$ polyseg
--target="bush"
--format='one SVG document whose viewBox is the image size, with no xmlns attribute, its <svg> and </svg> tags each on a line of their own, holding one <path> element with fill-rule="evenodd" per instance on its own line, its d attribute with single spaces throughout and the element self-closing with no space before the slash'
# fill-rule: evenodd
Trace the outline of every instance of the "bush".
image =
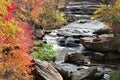
<svg viewBox="0 0 120 80">
<path fill-rule="evenodd" d="M 41 43 L 41 45 L 37 44 L 35 44 L 35 50 L 32 54 L 33 57 L 39 59 L 43 61 L 47 60 L 48 61 L 53 61 L 55 57 L 55 53 L 52 46 L 47 44 Z"/>
<path fill-rule="evenodd" d="M 66 20 L 63 16 L 63 13 L 56 10 L 51 12 L 46 12 L 42 14 L 39 15 L 39 20 L 42 25 L 48 28 L 50 27 L 54 28 L 53 27 L 59 26 L 67 21 Z"/>
<path fill-rule="evenodd" d="M 120 80 L 120 70 L 117 71 L 112 73 L 111 72 L 109 80 Z"/>
<path fill-rule="evenodd" d="M 119 6 L 120 0 L 116 0 L 111 4 L 113 5 L 109 5 L 103 4 L 101 8 L 97 9 L 94 13 L 94 16 L 90 18 L 93 19 L 98 19 L 105 22 L 110 25 L 112 24 L 110 23 L 116 22 L 120 22 L 120 9 L 119 11 L 120 7 L 120 4 Z"/>
<path fill-rule="evenodd" d="M 115 38 L 115 42 L 116 46 L 119 46 L 120 44 L 120 35 Z"/>
</svg>

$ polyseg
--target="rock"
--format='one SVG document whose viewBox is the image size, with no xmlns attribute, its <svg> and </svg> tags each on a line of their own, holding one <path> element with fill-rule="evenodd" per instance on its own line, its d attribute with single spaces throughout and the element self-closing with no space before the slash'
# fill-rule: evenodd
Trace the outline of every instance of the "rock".
<svg viewBox="0 0 120 80">
<path fill-rule="evenodd" d="M 51 33 L 51 30 L 44 30 L 45 34 L 47 34 Z"/>
<path fill-rule="evenodd" d="M 34 33 L 34 34 L 37 40 L 38 39 L 42 39 L 45 33 L 44 31 L 40 29 L 36 29 Z"/>
<path fill-rule="evenodd" d="M 105 57 L 105 54 L 99 52 L 95 52 L 93 55 L 93 59 L 97 61 L 104 61 Z"/>
<path fill-rule="evenodd" d="M 68 4 L 66 9 L 64 9 L 66 14 L 77 14 L 81 15 L 79 14 L 86 15 L 93 15 L 93 12 L 100 7 L 99 3 L 98 2 L 94 0 L 95 1 L 90 1 L 86 0 L 88 1 L 84 0 L 83 1 L 77 0 L 73 0 L 68 3 L 70 4 Z M 82 6 L 79 5 L 84 5 Z M 62 8 L 62 10 L 63 10 L 63 9 Z"/>
<path fill-rule="evenodd" d="M 62 37 L 64 38 L 60 38 L 56 41 L 58 41 L 58 45 L 68 47 L 75 47 L 79 46 L 80 40 L 78 39 L 76 39 L 72 37 Z"/>
<path fill-rule="evenodd" d="M 106 29 L 102 28 L 104 29 L 100 29 L 92 33 L 95 34 L 99 35 L 104 34 L 110 34 L 111 32 L 111 30 L 110 29 Z"/>
<path fill-rule="evenodd" d="M 95 67 L 91 67 L 88 69 L 84 69 L 72 72 L 72 75 L 71 80 L 82 80 L 88 78 L 86 79 L 92 78 L 93 78 L 93 77 L 97 71 L 97 68 Z"/>
<path fill-rule="evenodd" d="M 42 31 L 43 27 L 43 26 L 39 24 L 35 24 L 34 28 L 37 29 L 41 29 Z"/>
<path fill-rule="evenodd" d="M 71 80 L 69 79 L 70 77 L 69 73 L 70 74 L 67 70 L 66 70 L 59 66 L 55 64 L 53 64 L 54 68 L 57 69 L 57 70 L 61 75 L 63 78 L 63 80 Z"/>
<path fill-rule="evenodd" d="M 70 63 L 80 65 L 84 64 L 84 55 L 81 53 L 67 53 L 65 56 L 64 62 L 66 63 Z"/>
<path fill-rule="evenodd" d="M 73 28 L 61 28 L 63 29 L 58 29 L 57 31 L 57 35 L 60 36 L 62 36 L 66 38 L 69 37 L 78 38 L 84 36 L 83 32 L 81 30 Z"/>
<path fill-rule="evenodd" d="M 98 36 L 100 37 L 98 38 L 105 39 L 113 39 L 114 37 L 114 35 L 112 34 L 103 34 Z"/>
<path fill-rule="evenodd" d="M 57 70 L 53 67 L 51 63 L 49 63 L 46 61 L 41 61 L 37 59 L 34 59 L 35 63 L 35 69 L 34 73 L 35 77 L 35 80 L 63 80 L 62 76 L 61 76 Z"/>
<path fill-rule="evenodd" d="M 80 39 L 82 44 L 85 46 L 83 47 L 86 47 L 88 49 L 101 52 L 109 51 L 113 51 L 117 50 L 114 42 L 116 42 L 114 40 L 114 36 L 111 34 L 106 34 L 98 36 L 100 38 L 86 37 Z M 96 39 L 97 39 L 97 40 L 96 41 Z"/>
<path fill-rule="evenodd" d="M 100 72 L 96 72 L 98 73 L 95 73 L 94 78 L 96 80 L 101 80 L 103 77 L 104 73 Z"/>
<path fill-rule="evenodd" d="M 106 53 L 107 58 L 106 56 L 106 58 L 109 60 L 113 60 L 120 61 L 119 58 L 120 60 L 120 53 L 114 52 L 110 52 Z"/>
<path fill-rule="evenodd" d="M 72 22 L 78 20 L 78 19 L 75 15 L 71 14 L 67 15 L 66 16 L 66 17 L 68 21 L 68 22 Z"/>
</svg>

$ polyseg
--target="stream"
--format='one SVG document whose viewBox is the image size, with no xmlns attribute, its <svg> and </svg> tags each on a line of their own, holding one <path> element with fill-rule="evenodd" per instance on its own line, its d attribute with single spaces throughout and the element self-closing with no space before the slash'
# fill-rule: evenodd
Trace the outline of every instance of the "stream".
<svg viewBox="0 0 120 80">
<path fill-rule="evenodd" d="M 77 71 L 78 68 L 81 68 L 88 69 L 92 63 L 90 57 L 91 56 L 85 56 L 84 60 L 89 64 L 87 65 L 81 65 L 79 66 L 67 63 L 64 63 L 64 59 L 66 54 L 69 53 L 78 53 L 80 54 L 86 51 L 90 51 L 89 50 L 85 50 L 87 49 L 78 41 L 80 41 L 80 37 L 87 37 L 85 36 L 96 38 L 96 35 L 92 33 L 100 29 L 106 29 L 110 27 L 107 26 L 102 22 L 95 20 L 91 20 L 84 18 L 80 18 L 83 17 L 83 16 L 86 17 L 90 17 L 90 15 L 74 15 L 78 17 L 79 17 L 80 19 L 67 25 L 63 26 L 59 29 L 52 30 L 52 32 L 48 34 L 45 35 L 43 39 L 43 41 L 44 41 L 48 44 L 54 45 L 53 46 L 53 48 L 56 53 L 56 59 L 55 63 L 59 66 L 66 70 L 70 72 L 73 71 Z M 109 78 L 109 74 L 114 71 L 119 69 L 118 66 L 114 65 L 111 65 L 101 64 L 98 63 L 93 66 L 97 66 L 97 70 L 104 73 L 103 79 L 99 79 L 101 80 Z"/>
<path fill-rule="evenodd" d="M 104 23 L 94 20 L 96 21 L 88 20 L 78 20 L 78 21 L 71 23 L 65 26 L 61 27 L 61 29 L 57 29 L 52 31 L 51 33 L 44 36 L 43 40 L 44 40 L 49 44 L 53 45 L 53 48 L 56 53 L 56 59 L 55 63 L 60 66 L 64 69 L 70 72 L 71 71 L 77 71 L 78 68 L 82 68 L 87 69 L 89 68 L 89 66 L 81 65 L 82 66 L 77 66 L 72 64 L 66 63 L 64 63 L 64 60 L 66 53 L 70 53 L 72 52 L 77 53 L 81 53 L 87 50 L 85 48 L 81 43 L 75 42 L 75 40 L 80 39 L 75 37 L 77 36 L 90 36 L 95 37 L 95 34 L 94 36 L 93 32 L 102 28 L 107 28 L 109 27 L 104 24 Z M 98 71 L 104 72 L 104 78 L 106 79 L 108 78 L 110 73 L 113 72 L 113 71 L 118 69 L 119 68 L 113 65 L 108 65 L 100 64 L 98 64 L 94 66 L 97 66 Z M 85 60 L 86 60 L 88 64 L 91 64 L 90 57 L 91 56 L 85 56 Z M 62 41 L 60 44 L 60 40 L 62 40 Z M 63 45 L 59 45 L 61 44 L 65 44 Z M 71 46 L 68 45 L 73 45 Z M 77 44 L 77 46 L 75 45 Z"/>
<path fill-rule="evenodd" d="M 66 53 L 71 52 L 76 52 L 80 53 L 85 49 L 83 45 L 80 43 L 75 43 L 75 40 L 77 40 L 77 38 L 74 38 L 74 36 L 79 38 L 79 36 L 93 36 L 94 38 L 95 34 L 94 36 L 93 32 L 102 28 L 106 28 L 108 27 L 104 24 L 98 21 L 82 20 L 78 20 L 78 21 L 71 23 L 65 26 L 61 27 L 61 29 L 53 30 L 51 33 L 44 36 L 43 40 L 46 41 L 47 44 L 49 44 L 53 45 L 53 48 L 57 54 L 56 53 L 57 60 L 55 61 L 61 61 L 63 60 Z M 67 48 L 67 43 L 69 43 L 73 44 L 73 47 L 69 47 L 69 45 Z M 60 45 L 59 41 L 61 40 L 62 42 L 62 38 L 64 42 L 63 41 Z M 87 23 L 82 23 L 82 24 L 78 22 L 82 22 L 80 21 L 85 22 Z M 62 44 L 64 44 L 64 46 L 59 46 Z M 60 34 L 60 36 L 57 35 Z M 67 38 L 67 39 L 65 38 L 66 36 Z M 74 45 L 77 44 L 77 46 Z"/>
</svg>

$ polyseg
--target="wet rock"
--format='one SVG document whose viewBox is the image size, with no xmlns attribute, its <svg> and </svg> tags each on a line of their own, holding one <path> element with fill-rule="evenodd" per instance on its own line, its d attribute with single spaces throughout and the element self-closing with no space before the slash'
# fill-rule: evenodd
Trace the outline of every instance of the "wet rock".
<svg viewBox="0 0 120 80">
<path fill-rule="evenodd" d="M 84 69 L 72 72 L 72 75 L 71 80 L 80 80 L 93 78 L 93 77 L 97 71 L 97 68 L 95 67 L 91 67 L 88 69 Z"/>
<path fill-rule="evenodd" d="M 70 1 L 71 2 L 67 5 L 66 9 L 64 9 L 66 14 L 81 14 L 86 15 L 84 14 L 91 15 L 92 15 L 94 11 L 100 7 L 99 3 L 95 1 L 85 1 L 87 0 L 83 1 L 77 1 L 79 0 L 75 1 L 77 0 L 74 0 Z M 81 7 L 81 5 L 82 5 L 82 6 Z"/>
<path fill-rule="evenodd" d="M 96 80 L 101 80 L 103 77 L 104 73 L 100 72 L 96 72 L 98 73 L 95 73 L 94 78 Z"/>
<path fill-rule="evenodd" d="M 78 20 L 78 19 L 75 15 L 71 14 L 67 15 L 66 16 L 66 17 L 68 21 L 68 22 L 72 22 Z"/>
<path fill-rule="evenodd" d="M 113 51 L 117 50 L 114 42 L 114 36 L 111 34 L 106 34 L 98 36 L 100 38 L 86 37 L 80 39 L 82 44 L 88 49 L 101 52 L 109 51 Z M 99 40 L 96 40 L 97 39 Z"/>
<path fill-rule="evenodd" d="M 46 61 L 41 61 L 37 59 L 33 60 L 35 61 L 35 71 L 34 72 L 35 80 L 63 80 L 62 76 L 61 76 L 57 70 L 53 67 L 51 63 L 49 63 Z"/>
<path fill-rule="evenodd" d="M 110 52 L 106 53 L 106 58 L 110 60 L 113 60 L 120 61 L 120 53 L 114 52 Z"/>
<path fill-rule="evenodd" d="M 99 35 L 104 34 L 110 34 L 111 32 L 111 30 L 109 29 L 100 29 L 92 33 L 95 34 Z"/>
<path fill-rule="evenodd" d="M 93 55 L 94 60 L 99 61 L 104 61 L 105 57 L 105 54 L 99 52 L 95 52 Z"/>
<path fill-rule="evenodd" d="M 67 53 L 65 56 L 64 62 L 66 63 L 70 63 L 78 65 L 83 65 L 84 63 L 84 55 L 81 53 Z"/>
<path fill-rule="evenodd" d="M 100 37 L 98 38 L 103 39 L 112 39 L 113 40 L 114 39 L 114 35 L 112 34 L 103 34 L 98 36 Z"/>
<path fill-rule="evenodd" d="M 70 80 L 70 73 L 66 70 L 59 66 L 55 64 L 53 64 L 54 68 L 57 69 L 57 70 L 61 75 L 63 78 L 63 80 Z"/>
<path fill-rule="evenodd" d="M 84 14 L 89 15 L 93 15 L 93 13 L 97 8 L 90 7 L 86 6 L 87 7 L 77 7 L 79 8 L 75 7 L 74 7 L 70 10 L 72 14 L 79 14 L 86 15 Z"/>
<path fill-rule="evenodd" d="M 76 39 L 72 37 L 62 37 L 64 38 L 60 38 L 56 41 L 58 41 L 58 45 L 68 47 L 75 47 L 79 46 L 80 40 L 78 39 Z"/>
<path fill-rule="evenodd" d="M 57 30 L 57 34 L 58 36 L 69 37 L 78 38 L 84 36 L 84 35 L 81 30 L 77 29 L 68 28 L 65 28 Z"/>
</svg>

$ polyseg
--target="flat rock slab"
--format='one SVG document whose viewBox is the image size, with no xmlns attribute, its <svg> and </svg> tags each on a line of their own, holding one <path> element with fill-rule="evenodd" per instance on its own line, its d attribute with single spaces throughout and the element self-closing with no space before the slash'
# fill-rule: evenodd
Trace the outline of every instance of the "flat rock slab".
<svg viewBox="0 0 120 80">
<path fill-rule="evenodd" d="M 85 37 L 80 39 L 82 44 L 85 46 L 83 47 L 86 47 L 88 49 L 101 52 L 110 51 L 115 51 L 116 49 L 115 43 L 113 42 L 115 42 L 114 37 L 112 34 L 102 34 L 104 35 L 99 35 L 98 38 L 89 37 Z"/>
<path fill-rule="evenodd" d="M 66 63 L 70 63 L 79 65 L 83 65 L 84 63 L 84 55 L 81 53 L 67 53 L 65 56 L 64 62 Z"/>
<path fill-rule="evenodd" d="M 82 80 L 88 78 L 92 78 L 95 74 L 97 72 L 97 68 L 95 67 L 91 67 L 88 69 L 84 69 L 76 71 L 72 73 L 72 79 L 70 80 Z"/>
</svg>

